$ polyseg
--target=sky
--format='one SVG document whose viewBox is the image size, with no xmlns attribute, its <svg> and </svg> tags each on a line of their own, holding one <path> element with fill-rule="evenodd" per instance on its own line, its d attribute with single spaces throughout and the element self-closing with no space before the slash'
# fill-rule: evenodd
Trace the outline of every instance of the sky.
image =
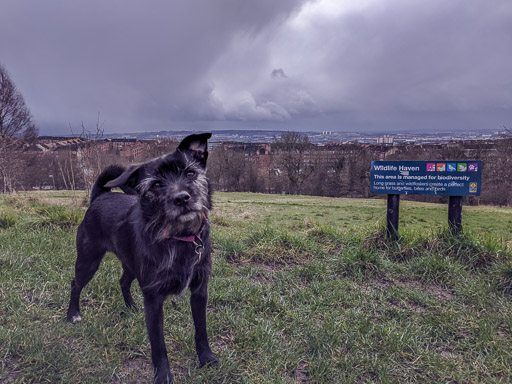
<svg viewBox="0 0 512 384">
<path fill-rule="evenodd" d="M 87 0 L 2 0 L 0 12 L 0 60 L 23 95 L 41 134 L 67 135 L 80 132 L 82 124 L 93 131 L 98 120 L 107 133 L 171 130 L 212 131 L 220 129 L 262 129 L 292 131 L 319 131 L 362 132 L 498 130 L 512 127 L 512 0 L 174 0 Z"/>
</svg>

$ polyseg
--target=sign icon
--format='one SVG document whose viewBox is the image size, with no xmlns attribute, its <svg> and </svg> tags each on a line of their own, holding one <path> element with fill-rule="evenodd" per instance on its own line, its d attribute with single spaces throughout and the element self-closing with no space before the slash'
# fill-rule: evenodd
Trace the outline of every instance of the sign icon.
<svg viewBox="0 0 512 384">
<path fill-rule="evenodd" d="M 440 172 L 445 172 L 446 170 L 446 163 L 437 163 L 437 171 Z"/>
<path fill-rule="evenodd" d="M 466 172 L 467 170 L 467 163 L 457 163 L 457 171 L 460 172 Z"/>
<path fill-rule="evenodd" d="M 469 192 L 472 193 L 477 193 L 477 183 L 475 182 L 471 182 L 469 186 Z"/>
<path fill-rule="evenodd" d="M 427 163 L 426 166 L 426 170 L 430 172 L 434 172 L 435 170 L 435 163 Z"/>
<path fill-rule="evenodd" d="M 447 171 L 450 172 L 455 172 L 457 170 L 456 165 L 456 163 L 447 163 Z"/>
<path fill-rule="evenodd" d="M 468 171 L 471 172 L 478 172 L 478 163 L 468 163 Z"/>
</svg>

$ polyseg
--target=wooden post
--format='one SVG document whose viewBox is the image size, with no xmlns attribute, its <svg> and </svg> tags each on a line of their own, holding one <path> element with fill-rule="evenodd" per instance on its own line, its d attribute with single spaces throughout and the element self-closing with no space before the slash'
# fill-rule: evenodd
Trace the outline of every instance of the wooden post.
<svg viewBox="0 0 512 384">
<path fill-rule="evenodd" d="M 398 236 L 399 212 L 399 208 L 400 194 L 388 194 L 387 201 L 387 237 L 393 240 L 396 240 Z"/>
<path fill-rule="evenodd" d="M 450 229 L 453 235 L 457 235 L 461 231 L 462 227 L 461 221 L 462 219 L 462 196 L 449 196 L 449 200 L 448 221 Z"/>
</svg>

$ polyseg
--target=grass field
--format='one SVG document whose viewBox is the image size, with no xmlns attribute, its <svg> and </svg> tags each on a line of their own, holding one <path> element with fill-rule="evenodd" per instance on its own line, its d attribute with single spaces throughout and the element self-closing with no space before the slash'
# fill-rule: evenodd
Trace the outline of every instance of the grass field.
<svg viewBox="0 0 512 384">
<path fill-rule="evenodd" d="M 385 200 L 335 199 L 318 197 L 217 193 L 211 219 L 215 251 L 208 312 L 210 341 L 221 362 L 219 369 L 199 369 L 195 352 L 188 295 L 166 301 L 165 329 L 171 367 L 178 383 L 337 383 L 512 382 L 512 210 L 489 207 L 463 207 L 464 234 L 455 239 L 446 231 L 447 206 L 401 201 L 400 241 L 388 242 L 383 235 Z M 151 383 L 152 374 L 149 344 L 146 335 L 143 313 L 126 309 L 119 290 L 120 264 L 109 254 L 82 295 L 82 322 L 72 325 L 64 321 L 75 258 L 74 235 L 85 210 L 83 193 L 41 192 L 0 197 L 0 383 Z M 141 293 L 135 283 L 133 288 L 135 301 L 142 307 Z"/>
</svg>

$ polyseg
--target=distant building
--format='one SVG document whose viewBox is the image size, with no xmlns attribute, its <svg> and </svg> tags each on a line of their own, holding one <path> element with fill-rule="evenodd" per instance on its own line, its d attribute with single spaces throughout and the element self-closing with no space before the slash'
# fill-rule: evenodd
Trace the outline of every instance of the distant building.
<svg viewBox="0 0 512 384">
<path fill-rule="evenodd" d="M 393 144 L 394 138 L 394 137 L 389 135 L 385 135 L 382 137 L 377 138 L 377 144 Z"/>
<path fill-rule="evenodd" d="M 120 156 L 125 159 L 129 162 L 137 162 L 143 160 L 144 154 L 144 148 L 141 142 L 135 142 L 124 146 L 119 152 Z"/>
</svg>

